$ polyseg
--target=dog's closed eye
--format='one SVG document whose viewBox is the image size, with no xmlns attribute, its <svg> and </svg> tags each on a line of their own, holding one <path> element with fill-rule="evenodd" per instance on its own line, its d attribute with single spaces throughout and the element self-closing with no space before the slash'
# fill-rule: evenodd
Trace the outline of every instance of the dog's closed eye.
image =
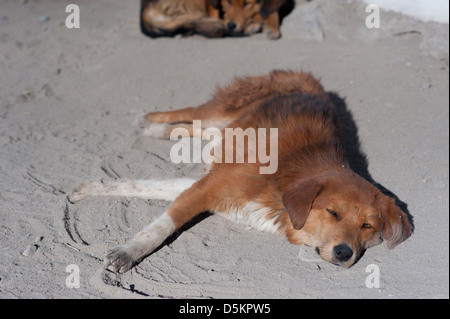
<svg viewBox="0 0 450 319">
<path fill-rule="evenodd" d="M 337 212 L 332 209 L 326 208 L 328 209 L 326 209 L 328 213 L 337 219 L 339 219 L 339 216 Z"/>
</svg>

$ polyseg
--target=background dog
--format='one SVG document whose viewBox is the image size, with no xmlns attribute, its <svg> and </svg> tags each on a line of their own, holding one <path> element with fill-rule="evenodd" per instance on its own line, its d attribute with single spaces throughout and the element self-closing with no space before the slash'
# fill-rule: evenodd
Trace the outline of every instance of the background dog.
<svg viewBox="0 0 450 319">
<path fill-rule="evenodd" d="M 200 34 L 208 37 L 239 36 L 250 35 L 262 31 L 266 33 L 268 38 L 273 39 L 278 39 L 281 35 L 279 29 L 280 19 L 278 11 L 287 1 L 248 0 L 142 0 L 141 5 L 141 27 L 143 32 L 151 37 L 166 36 L 172 36 L 178 34 Z"/>
</svg>

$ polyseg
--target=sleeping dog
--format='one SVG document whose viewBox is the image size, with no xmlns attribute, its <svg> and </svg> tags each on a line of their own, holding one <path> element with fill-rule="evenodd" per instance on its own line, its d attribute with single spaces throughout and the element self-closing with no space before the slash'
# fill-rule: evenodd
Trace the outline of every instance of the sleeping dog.
<svg viewBox="0 0 450 319">
<path fill-rule="evenodd" d="M 250 35 L 262 31 L 266 32 L 268 38 L 273 39 L 278 39 L 281 35 L 279 29 L 279 16 L 278 11 L 285 1 L 255 0 L 143 0 L 141 14 L 141 27 L 143 32 L 151 37 L 168 36 L 173 36 L 177 34 L 200 34 L 209 37 L 237 36 Z"/>
<path fill-rule="evenodd" d="M 173 132 L 182 128 L 194 137 L 211 127 L 223 132 L 228 129 L 238 129 L 253 131 L 258 140 L 262 128 L 277 128 L 277 170 L 262 175 L 261 169 L 265 165 L 260 161 L 231 162 L 226 160 L 226 153 L 230 151 L 242 151 L 246 160 L 255 151 L 234 141 L 215 150 L 206 175 L 199 179 L 143 180 L 82 184 L 69 196 L 72 202 L 92 196 L 126 196 L 173 201 L 172 205 L 162 215 L 127 242 L 108 251 L 105 258 L 106 268 L 116 272 L 125 272 L 154 251 L 169 236 L 200 213 L 207 211 L 250 225 L 257 229 L 278 234 L 294 244 L 311 246 L 323 260 L 348 268 L 356 262 L 365 250 L 386 240 L 388 248 L 393 248 L 409 237 L 412 231 L 412 226 L 407 214 L 398 207 L 394 199 L 384 194 L 377 188 L 352 170 L 344 154 L 339 122 L 333 105 L 319 82 L 308 73 L 289 71 L 274 71 L 264 76 L 237 78 L 227 87 L 218 89 L 211 100 L 199 106 L 174 111 L 149 113 L 145 119 L 150 123 L 145 133 L 161 138 L 169 138 Z M 201 120 L 201 128 L 193 130 L 193 120 Z"/>
</svg>

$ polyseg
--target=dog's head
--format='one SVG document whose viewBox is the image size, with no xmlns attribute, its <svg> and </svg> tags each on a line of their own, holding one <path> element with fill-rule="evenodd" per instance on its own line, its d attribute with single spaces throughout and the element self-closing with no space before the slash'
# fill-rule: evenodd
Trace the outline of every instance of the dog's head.
<svg viewBox="0 0 450 319">
<path fill-rule="evenodd" d="M 256 21 L 258 20 L 257 17 L 260 17 L 261 0 L 222 0 L 221 3 L 224 14 L 224 18 L 223 16 L 225 26 L 230 34 L 235 35 L 244 35 L 250 33 L 254 33 L 254 31 L 249 31 L 249 27 L 254 27 Z"/>
<path fill-rule="evenodd" d="M 408 238 L 412 231 L 412 226 L 408 217 L 396 204 L 394 199 L 381 193 L 377 188 L 356 174 L 350 173 L 336 174 L 311 177 L 292 183 L 283 194 L 283 204 L 288 213 L 294 229 L 294 236 L 298 242 L 313 247 L 323 260 L 345 267 L 349 267 L 355 263 L 366 249 L 377 245 L 386 239 L 388 248 L 391 249 Z"/>
</svg>

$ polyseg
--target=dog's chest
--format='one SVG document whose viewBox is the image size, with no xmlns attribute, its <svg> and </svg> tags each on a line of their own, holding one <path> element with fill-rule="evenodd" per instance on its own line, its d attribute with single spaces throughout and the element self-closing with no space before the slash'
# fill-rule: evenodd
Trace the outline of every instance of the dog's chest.
<svg viewBox="0 0 450 319">
<path fill-rule="evenodd" d="M 248 202 L 245 206 L 239 209 L 233 208 L 226 212 L 215 212 L 218 214 L 228 219 L 238 223 L 243 224 L 250 228 L 253 228 L 260 231 L 264 231 L 277 234 L 282 235 L 283 231 L 282 227 L 277 221 L 278 216 L 272 217 L 271 210 L 270 208 L 262 206 L 263 205 L 253 202 Z"/>
</svg>

